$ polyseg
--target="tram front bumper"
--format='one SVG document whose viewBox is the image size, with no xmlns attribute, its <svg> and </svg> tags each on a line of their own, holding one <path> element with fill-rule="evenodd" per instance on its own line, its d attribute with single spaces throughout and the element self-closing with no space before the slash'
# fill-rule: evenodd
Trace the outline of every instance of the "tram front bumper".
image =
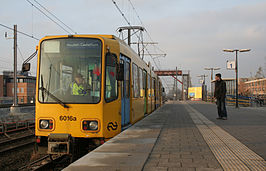
<svg viewBox="0 0 266 171">
<path fill-rule="evenodd" d="M 72 139 L 70 134 L 50 134 L 48 137 L 48 154 L 70 154 L 70 150 Z"/>
</svg>

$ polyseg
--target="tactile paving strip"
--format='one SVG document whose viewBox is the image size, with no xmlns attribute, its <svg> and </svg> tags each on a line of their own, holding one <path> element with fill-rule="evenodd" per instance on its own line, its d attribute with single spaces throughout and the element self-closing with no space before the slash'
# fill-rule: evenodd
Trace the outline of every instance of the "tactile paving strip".
<svg viewBox="0 0 266 171">
<path fill-rule="evenodd" d="M 208 145 L 218 161 L 220 163 L 224 170 L 259 170 L 266 171 L 266 161 L 235 138 L 214 123 L 208 119 L 199 112 L 189 105 L 187 104 L 185 105 L 193 121 L 196 125 Z"/>
</svg>

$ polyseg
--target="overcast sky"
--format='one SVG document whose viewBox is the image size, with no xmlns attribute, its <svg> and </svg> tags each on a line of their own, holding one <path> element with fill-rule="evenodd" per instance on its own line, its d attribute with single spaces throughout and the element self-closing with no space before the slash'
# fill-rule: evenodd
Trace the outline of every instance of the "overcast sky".
<svg viewBox="0 0 266 171">
<path fill-rule="evenodd" d="M 229 78 L 234 77 L 234 71 L 226 70 L 226 60 L 234 60 L 234 53 L 224 53 L 221 49 L 228 48 L 249 48 L 253 51 L 239 54 L 239 73 L 240 77 L 248 77 L 255 74 L 256 70 L 261 66 L 266 74 L 265 68 L 266 58 L 266 0 L 130 0 L 134 5 L 146 28 L 155 42 L 159 42 L 159 47 L 168 54 L 165 58 L 160 58 L 156 59 L 162 69 L 174 69 L 177 67 L 183 70 L 191 70 L 193 85 L 197 86 L 200 85 L 197 75 L 206 74 L 210 75 L 208 71 L 204 71 L 203 67 L 222 67 L 220 71 L 224 77 Z M 120 26 L 126 25 L 126 23 L 114 5 L 111 0 L 37 0 L 43 5 L 75 31 L 81 34 L 111 34 L 118 35 L 116 29 Z M 0 23 L 12 27 L 16 23 L 18 26 L 18 30 L 25 32 L 40 38 L 46 35 L 68 34 L 38 11 L 25 0 L 1 0 L 0 13 Z M 10 39 L 6 40 L 4 36 L 6 31 L 11 38 L 13 32 L 0 26 L 0 72 L 8 69 L 12 69 L 13 65 L 13 41 Z M 23 60 L 29 56 L 34 51 L 38 41 L 26 37 L 22 35 L 18 35 L 18 45 L 22 55 L 18 54 L 19 69 Z M 129 0 L 115 0 L 119 6 L 133 25 L 140 24 L 128 1 Z M 36 61 L 33 61 L 33 73 L 36 73 Z M 167 78 L 168 85 L 171 85 L 171 80 Z M 147 56 L 146 61 L 151 60 Z"/>
</svg>

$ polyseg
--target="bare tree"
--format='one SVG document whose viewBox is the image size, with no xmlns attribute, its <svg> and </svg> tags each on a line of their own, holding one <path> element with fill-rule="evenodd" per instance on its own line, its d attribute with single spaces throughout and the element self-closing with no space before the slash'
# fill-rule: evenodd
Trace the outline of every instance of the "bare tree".
<svg viewBox="0 0 266 171">
<path fill-rule="evenodd" d="M 261 67 L 259 67 L 255 75 L 255 78 L 258 79 L 265 78 L 265 76 L 263 72 L 263 68 Z"/>
</svg>

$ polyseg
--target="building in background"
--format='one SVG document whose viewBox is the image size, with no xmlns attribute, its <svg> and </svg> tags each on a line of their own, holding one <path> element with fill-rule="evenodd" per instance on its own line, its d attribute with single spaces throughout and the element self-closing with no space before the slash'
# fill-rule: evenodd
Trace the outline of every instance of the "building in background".
<svg viewBox="0 0 266 171">
<path fill-rule="evenodd" d="M 3 77 L 5 76 L 1 75 L 0 76 L 0 97 L 3 97 L 4 95 L 4 87 L 3 84 L 4 86 L 4 81 Z"/>
<path fill-rule="evenodd" d="M 264 79 L 258 79 L 250 81 L 245 82 L 244 85 L 244 90 L 246 94 L 257 97 L 263 97 L 265 100 L 266 96 L 266 78 L 262 78 Z"/>
<path fill-rule="evenodd" d="M 254 80 L 251 78 L 239 78 L 238 89 L 239 87 L 239 95 L 244 96 L 250 96 L 249 92 L 248 94 L 247 92 L 245 86 L 246 88 L 245 83 L 248 81 Z"/>
<path fill-rule="evenodd" d="M 35 101 L 35 94 L 36 77 L 30 76 L 26 73 L 27 74 L 21 74 L 21 72 L 18 72 L 17 79 L 17 88 L 18 104 L 34 103 Z M 8 104 L 12 104 L 13 103 L 14 89 L 14 83 L 13 72 L 11 71 L 3 71 L 3 75 L 0 75 L 0 103 Z"/>
<path fill-rule="evenodd" d="M 238 84 L 239 88 L 239 92 L 238 90 L 240 96 L 253 97 L 263 97 L 265 100 L 266 96 L 266 78 L 261 79 L 257 79 L 253 80 L 250 78 L 240 78 Z M 224 78 L 226 79 L 222 79 L 226 82 L 227 93 L 225 94 L 232 96 L 236 95 L 235 94 L 235 79 L 229 78 Z M 215 80 L 212 81 L 213 87 L 215 86 Z"/>
</svg>

